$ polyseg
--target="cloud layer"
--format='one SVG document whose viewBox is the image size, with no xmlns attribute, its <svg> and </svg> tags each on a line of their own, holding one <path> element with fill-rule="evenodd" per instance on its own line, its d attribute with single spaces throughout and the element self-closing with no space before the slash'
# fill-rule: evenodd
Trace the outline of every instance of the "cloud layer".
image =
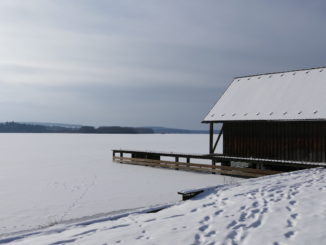
<svg viewBox="0 0 326 245">
<path fill-rule="evenodd" d="M 201 128 L 200 122 L 213 104 L 225 89 L 234 76 L 326 65 L 325 49 L 326 33 L 324 29 L 326 4 L 322 1 L 315 1 L 309 4 L 304 1 L 257 1 L 196 0 L 160 1 L 142 0 L 138 1 L 126 0 L 117 1 L 97 0 L 33 0 L 27 1 L 5 0 L 0 2 L 0 121 L 47 121 L 99 125 L 126 125 L 133 126 L 156 125 L 189 128 Z"/>
</svg>

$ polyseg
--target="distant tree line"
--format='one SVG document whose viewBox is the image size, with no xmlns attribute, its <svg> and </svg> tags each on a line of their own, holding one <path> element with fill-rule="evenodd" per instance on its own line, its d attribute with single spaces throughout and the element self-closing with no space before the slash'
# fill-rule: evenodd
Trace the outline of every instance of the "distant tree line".
<svg viewBox="0 0 326 245">
<path fill-rule="evenodd" d="M 12 122 L 6 122 L 4 123 L 0 123 L 0 133 L 77 133 L 100 134 L 150 134 L 155 132 L 151 128 L 133 127 L 106 126 L 96 128 L 92 126 L 84 126 L 77 128 L 72 128 L 56 126 L 48 126 L 28 124 Z"/>
<path fill-rule="evenodd" d="M 87 133 L 106 134 L 150 134 L 155 132 L 150 128 L 132 127 L 107 126 L 104 126 L 96 128 L 91 126 L 83 126 L 77 131 L 80 133 Z"/>
</svg>

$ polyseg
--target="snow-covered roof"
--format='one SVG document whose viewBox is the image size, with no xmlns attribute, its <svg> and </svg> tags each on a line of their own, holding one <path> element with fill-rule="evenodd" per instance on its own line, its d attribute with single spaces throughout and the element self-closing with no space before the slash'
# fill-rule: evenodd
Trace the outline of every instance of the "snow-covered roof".
<svg viewBox="0 0 326 245">
<path fill-rule="evenodd" d="M 203 122 L 221 121 L 264 120 L 311 120 L 326 119 L 326 67 L 302 70 L 264 74 L 235 78 L 231 84 L 205 118 Z"/>
</svg>

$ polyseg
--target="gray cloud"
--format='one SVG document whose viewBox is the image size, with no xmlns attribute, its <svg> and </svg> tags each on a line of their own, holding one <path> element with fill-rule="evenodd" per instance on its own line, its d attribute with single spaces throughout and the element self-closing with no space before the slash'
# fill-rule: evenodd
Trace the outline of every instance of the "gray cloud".
<svg viewBox="0 0 326 245">
<path fill-rule="evenodd" d="M 145 0 L 136 1 L 78 0 L 67 1 L 33 0 L 28 1 L 6 0 L 0 3 L 0 121 L 12 120 L 23 121 L 50 121 L 99 125 L 156 125 L 191 128 L 201 128 L 200 122 L 212 105 L 222 93 L 234 76 L 326 65 L 326 57 L 324 47 L 326 36 L 324 29 L 326 4 L 322 1 L 307 2 L 290 0 L 264 1 L 252 0 L 248 1 L 204 0 L 157 1 Z"/>
</svg>

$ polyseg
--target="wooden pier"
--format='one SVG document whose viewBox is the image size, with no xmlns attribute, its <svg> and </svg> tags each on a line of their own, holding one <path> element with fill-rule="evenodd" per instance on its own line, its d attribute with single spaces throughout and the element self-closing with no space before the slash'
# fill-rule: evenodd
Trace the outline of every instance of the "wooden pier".
<svg viewBox="0 0 326 245">
<path fill-rule="evenodd" d="M 250 178 L 280 173 L 284 171 L 279 171 L 257 168 L 257 160 L 252 159 L 255 165 L 255 168 L 245 167 L 239 167 L 231 166 L 230 161 L 233 160 L 221 155 L 204 155 L 194 154 L 172 153 L 142 151 L 124 150 L 113 150 L 113 161 L 120 163 L 137 165 L 155 167 L 170 168 L 168 169 L 191 171 L 202 172 L 235 176 Z M 194 160 L 206 160 L 207 164 L 191 162 Z M 169 161 L 165 159 L 169 157 Z M 221 163 L 218 166 L 217 163 Z"/>
<path fill-rule="evenodd" d="M 120 163 L 145 166 L 167 168 L 177 170 L 181 170 L 219 174 L 249 178 L 258 177 L 268 175 L 276 174 L 288 171 L 310 168 L 317 167 L 326 167 L 326 163 L 307 162 L 280 160 L 249 158 L 232 157 L 219 154 L 189 154 L 179 153 L 157 152 L 145 151 L 123 150 L 122 149 L 118 150 L 112 150 L 113 154 L 113 161 Z M 231 162 L 243 162 L 248 164 L 248 167 L 231 166 Z M 192 162 L 198 160 L 196 161 L 204 160 L 207 162 L 205 163 Z"/>
</svg>

